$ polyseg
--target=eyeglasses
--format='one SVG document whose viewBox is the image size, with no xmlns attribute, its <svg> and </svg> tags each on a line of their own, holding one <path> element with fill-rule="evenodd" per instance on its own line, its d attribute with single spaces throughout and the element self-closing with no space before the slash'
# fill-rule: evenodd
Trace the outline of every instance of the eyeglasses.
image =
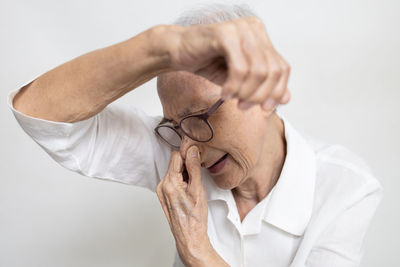
<svg viewBox="0 0 400 267">
<path fill-rule="evenodd" d="M 178 129 L 181 129 L 183 133 L 193 140 L 200 142 L 207 142 L 212 139 L 214 134 L 213 129 L 208 119 L 217 109 L 224 101 L 223 99 L 219 99 L 207 112 L 200 114 L 194 115 L 190 115 L 182 119 L 177 126 L 173 125 L 170 120 L 164 118 L 160 123 L 154 130 L 156 134 L 160 137 L 166 142 L 173 147 L 179 149 L 182 140 L 182 136 L 178 131 Z"/>
</svg>

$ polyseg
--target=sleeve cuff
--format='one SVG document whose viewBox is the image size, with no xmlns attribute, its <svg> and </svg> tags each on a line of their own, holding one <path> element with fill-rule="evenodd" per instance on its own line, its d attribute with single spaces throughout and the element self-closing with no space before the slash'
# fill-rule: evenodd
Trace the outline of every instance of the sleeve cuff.
<svg viewBox="0 0 400 267">
<path fill-rule="evenodd" d="M 39 142 L 46 138 L 50 135 L 54 137 L 67 137 L 71 135 L 72 131 L 77 130 L 88 127 L 92 122 L 94 117 L 92 117 L 82 121 L 72 123 L 66 122 L 59 122 L 47 120 L 30 116 L 23 113 L 15 109 L 13 105 L 13 101 L 15 96 L 22 88 L 12 91 L 8 95 L 7 102 L 8 106 L 11 110 L 16 119 L 25 132 L 35 140 Z"/>
</svg>

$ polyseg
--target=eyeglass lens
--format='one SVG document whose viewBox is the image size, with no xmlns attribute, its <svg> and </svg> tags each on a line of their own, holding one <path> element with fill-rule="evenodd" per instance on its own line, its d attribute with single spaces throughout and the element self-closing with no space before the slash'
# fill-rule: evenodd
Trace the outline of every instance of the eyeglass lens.
<svg viewBox="0 0 400 267">
<path fill-rule="evenodd" d="M 181 124 L 182 130 L 191 138 L 194 140 L 199 141 L 205 141 L 209 140 L 212 136 L 212 131 L 206 121 L 197 117 L 189 117 L 185 119 L 181 122 Z"/>
<path fill-rule="evenodd" d="M 167 126 L 162 126 L 157 129 L 157 130 L 159 134 L 166 142 L 175 147 L 179 147 L 181 143 L 181 138 L 176 131 L 171 128 Z"/>
<path fill-rule="evenodd" d="M 213 134 L 211 129 L 207 122 L 197 117 L 189 117 L 184 119 L 181 123 L 182 131 L 192 139 L 196 141 L 204 142 L 210 140 Z M 162 126 L 157 129 L 159 135 L 167 142 L 171 145 L 176 147 L 180 147 L 181 142 L 181 138 L 179 134 L 170 126 Z"/>
</svg>

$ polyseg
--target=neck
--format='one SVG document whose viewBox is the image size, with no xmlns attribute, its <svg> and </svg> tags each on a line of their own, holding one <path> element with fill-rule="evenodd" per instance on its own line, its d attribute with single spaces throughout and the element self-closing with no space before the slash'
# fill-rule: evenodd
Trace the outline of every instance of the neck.
<svg viewBox="0 0 400 267">
<path fill-rule="evenodd" d="M 278 180 L 286 157 L 286 141 L 284 131 L 284 125 L 280 118 L 275 113 L 271 115 L 271 122 L 268 126 L 269 130 L 267 130 L 266 137 L 260 158 L 249 177 L 241 184 L 232 190 L 235 199 L 245 202 L 251 202 L 258 203 L 267 196 Z"/>
</svg>

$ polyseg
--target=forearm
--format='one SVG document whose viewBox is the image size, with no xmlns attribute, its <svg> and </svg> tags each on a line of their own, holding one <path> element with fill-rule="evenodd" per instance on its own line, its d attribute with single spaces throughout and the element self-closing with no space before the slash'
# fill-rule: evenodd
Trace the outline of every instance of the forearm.
<svg viewBox="0 0 400 267">
<path fill-rule="evenodd" d="M 168 51 L 164 46 L 163 37 L 166 26 L 156 26 L 126 41 L 82 55 L 51 70 L 36 79 L 17 94 L 13 103 L 15 108 L 25 114 L 35 117 L 54 121 L 73 122 L 86 119 L 96 114 L 113 101 L 161 73 L 169 70 Z"/>
</svg>

